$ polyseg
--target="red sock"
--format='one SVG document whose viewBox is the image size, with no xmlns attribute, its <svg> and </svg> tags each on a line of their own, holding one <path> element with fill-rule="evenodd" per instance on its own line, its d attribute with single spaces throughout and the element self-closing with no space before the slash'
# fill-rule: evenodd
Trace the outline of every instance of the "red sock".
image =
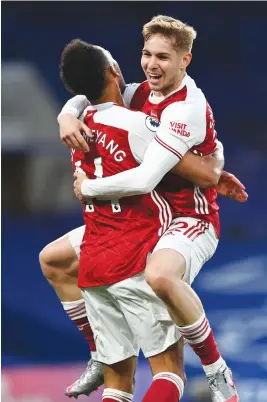
<svg viewBox="0 0 267 402">
<path fill-rule="evenodd" d="M 194 351 L 199 357 L 201 361 L 202 365 L 209 365 L 215 363 L 221 356 L 216 343 L 213 333 L 211 329 L 208 321 L 204 312 L 199 320 L 195 323 L 189 326 L 183 327 L 178 327 L 181 333 L 188 342 L 191 347 Z"/>
<path fill-rule="evenodd" d="M 105 402 L 131 402 L 133 398 L 133 394 L 132 394 L 118 390 L 109 388 L 105 388 L 102 397 L 102 401 Z"/>
<path fill-rule="evenodd" d="M 96 350 L 93 333 L 88 320 L 86 312 L 85 303 L 83 299 L 80 300 L 72 302 L 62 302 L 63 307 L 66 312 L 71 320 L 75 323 L 79 330 L 81 332 L 88 343 L 90 348 L 91 352 L 95 352 Z"/>
<path fill-rule="evenodd" d="M 153 377 L 153 381 L 150 387 L 143 398 L 142 402 L 179 402 L 181 399 L 183 394 L 184 384 L 181 378 L 177 375 L 173 373 L 169 372 L 165 372 L 157 374 Z"/>
</svg>

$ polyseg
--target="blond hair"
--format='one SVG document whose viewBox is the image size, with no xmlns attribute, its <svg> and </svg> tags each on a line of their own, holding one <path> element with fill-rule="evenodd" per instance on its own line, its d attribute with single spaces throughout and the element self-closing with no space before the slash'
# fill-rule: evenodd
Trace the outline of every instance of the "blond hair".
<svg viewBox="0 0 267 402">
<path fill-rule="evenodd" d="M 181 21 L 168 16 L 159 15 L 152 18 L 152 20 L 147 23 L 143 27 L 143 37 L 146 42 L 152 35 L 157 34 L 161 34 L 166 37 L 174 40 L 174 47 L 178 50 L 183 50 L 187 52 L 190 52 L 192 48 L 193 42 L 197 35 L 197 33 L 194 28 Z"/>
</svg>

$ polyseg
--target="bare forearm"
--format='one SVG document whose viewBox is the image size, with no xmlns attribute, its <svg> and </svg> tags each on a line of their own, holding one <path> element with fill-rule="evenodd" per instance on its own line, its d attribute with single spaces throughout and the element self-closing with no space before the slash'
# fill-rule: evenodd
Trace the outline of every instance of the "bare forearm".
<svg viewBox="0 0 267 402">
<path fill-rule="evenodd" d="M 202 157 L 195 155 L 190 152 L 188 152 L 182 159 L 172 170 L 173 173 L 181 176 L 186 179 L 203 188 L 212 187 L 216 186 L 219 180 L 222 171 L 223 165 L 220 160 L 219 162 L 215 156 L 210 156 Z"/>
<path fill-rule="evenodd" d="M 223 146 L 221 142 L 217 140 L 215 152 L 212 154 L 207 156 L 201 157 L 192 153 L 191 151 L 187 152 L 179 163 L 174 167 L 172 171 L 173 173 L 181 176 L 199 186 L 203 188 L 212 187 L 217 185 L 224 167 L 224 159 Z"/>
</svg>

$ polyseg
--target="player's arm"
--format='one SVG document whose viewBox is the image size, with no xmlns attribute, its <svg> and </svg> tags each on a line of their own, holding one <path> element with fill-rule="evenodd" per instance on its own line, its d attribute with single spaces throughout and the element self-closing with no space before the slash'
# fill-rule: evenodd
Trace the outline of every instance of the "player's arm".
<svg viewBox="0 0 267 402">
<path fill-rule="evenodd" d="M 172 170 L 173 173 L 178 175 L 192 182 L 198 186 L 204 188 L 213 187 L 217 185 L 219 181 L 224 165 L 224 159 L 223 146 L 221 142 L 217 141 L 217 145 L 214 153 L 210 155 L 206 156 L 199 156 L 194 154 L 190 151 L 186 153 L 182 159 Z"/>
<path fill-rule="evenodd" d="M 145 154 L 144 159 L 141 165 L 135 168 L 123 172 L 116 175 L 101 179 L 95 179 L 93 180 L 85 179 L 82 184 L 81 191 L 85 197 L 99 197 L 103 196 L 116 197 L 122 197 L 148 193 L 155 188 L 165 174 L 177 164 L 179 160 L 179 155 L 172 154 L 153 139 Z"/>
<path fill-rule="evenodd" d="M 83 136 L 83 132 L 84 133 L 90 136 L 91 133 L 90 130 L 79 118 L 87 107 L 91 104 L 84 95 L 77 95 L 70 99 L 66 102 L 57 118 L 59 124 L 60 134 L 61 141 L 70 149 L 82 150 L 85 152 L 89 152 L 89 147 Z M 119 85 L 123 96 L 124 104 L 129 107 L 132 98 L 136 90 L 140 84 L 131 84 L 125 85 L 125 83 L 122 76 Z"/>
<path fill-rule="evenodd" d="M 224 165 L 223 145 L 217 140 L 217 145 L 214 153 L 210 155 L 202 157 L 193 154 L 189 151 L 182 159 L 172 170 L 172 172 L 185 178 L 202 188 L 215 187 L 219 195 L 226 197 L 241 203 L 246 202 L 248 198 L 248 194 L 245 190 L 245 186 L 238 179 L 235 175 L 226 171 L 222 170 Z"/>
<path fill-rule="evenodd" d="M 183 102 L 178 102 L 167 107 L 162 114 L 161 124 L 157 131 L 157 134 L 148 147 L 145 153 L 143 161 L 139 167 L 106 178 L 91 180 L 87 179 L 83 181 L 81 189 L 82 194 L 86 197 L 112 196 L 121 197 L 147 193 L 153 190 L 161 180 L 165 174 L 173 168 L 178 163 L 190 148 L 204 140 L 206 131 L 205 108 L 199 111 L 199 104 L 190 104 Z M 180 123 L 187 131 L 190 135 L 184 136 L 173 130 L 174 127 L 178 127 Z M 178 121 L 176 116 L 180 116 Z"/>
<path fill-rule="evenodd" d="M 81 95 L 76 95 L 67 101 L 63 107 L 57 119 L 59 120 L 62 116 L 66 114 L 70 114 L 77 118 L 78 119 L 79 117 L 85 109 L 89 106 L 90 106 L 90 103 L 86 97 L 87 96 Z"/>
<path fill-rule="evenodd" d="M 90 104 L 86 97 L 83 95 L 77 95 L 66 102 L 57 118 L 59 125 L 61 142 L 62 141 L 69 149 L 82 150 L 85 152 L 89 152 L 89 147 L 83 136 L 83 132 L 89 136 L 91 135 L 91 131 L 82 121 L 78 119 L 82 114 L 83 112 Z"/>
</svg>

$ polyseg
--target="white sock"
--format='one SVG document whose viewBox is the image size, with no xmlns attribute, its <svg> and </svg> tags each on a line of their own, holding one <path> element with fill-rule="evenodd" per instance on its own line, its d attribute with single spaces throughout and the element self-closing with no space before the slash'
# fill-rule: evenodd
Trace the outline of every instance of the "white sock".
<svg viewBox="0 0 267 402">
<path fill-rule="evenodd" d="M 105 401 L 105 399 L 109 399 L 120 402 L 131 402 L 133 398 L 133 394 L 132 394 L 118 390 L 109 388 L 105 388 L 103 393 L 102 396 L 102 401 Z"/>
<path fill-rule="evenodd" d="M 222 367 L 223 369 L 227 367 L 226 363 L 222 357 L 220 357 L 216 362 L 209 365 L 203 365 L 203 368 L 205 372 L 206 376 L 210 376 L 215 375 L 218 370 Z"/>
<path fill-rule="evenodd" d="M 186 326 L 177 326 L 182 336 L 186 339 L 189 344 L 196 344 L 202 342 L 209 336 L 211 329 L 208 321 L 206 317 L 205 312 L 203 312 L 200 318 L 193 324 Z"/>
<path fill-rule="evenodd" d="M 80 299 L 80 300 L 68 302 L 61 302 L 64 309 L 70 318 L 70 319 L 74 321 L 75 320 L 86 317 L 86 310 L 85 303 L 84 299 Z"/>
</svg>

